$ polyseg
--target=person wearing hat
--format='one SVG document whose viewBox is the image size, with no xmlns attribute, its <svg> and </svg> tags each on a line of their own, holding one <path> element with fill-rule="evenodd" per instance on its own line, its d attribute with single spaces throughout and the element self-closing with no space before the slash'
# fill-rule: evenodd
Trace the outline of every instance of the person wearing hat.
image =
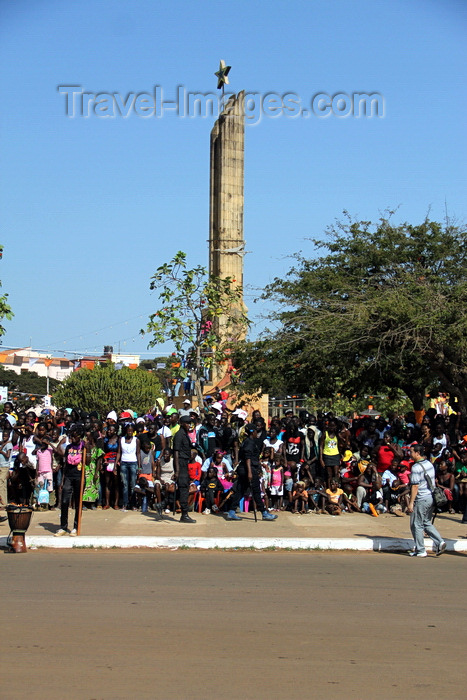
<svg viewBox="0 0 467 700">
<path fill-rule="evenodd" d="M 190 416 L 191 404 L 190 400 L 186 398 L 183 402 L 183 408 L 179 410 L 179 416 L 181 417 L 186 416 Z"/>
<path fill-rule="evenodd" d="M 107 425 L 113 424 L 117 424 L 117 420 L 118 420 L 116 411 L 115 410 L 111 410 L 107 415 L 106 419 Z"/>
<path fill-rule="evenodd" d="M 183 416 L 180 420 L 180 428 L 175 434 L 173 438 L 173 451 L 174 479 L 178 486 L 179 494 L 179 500 L 182 513 L 180 519 L 181 523 L 189 524 L 197 522 L 188 515 L 188 501 L 190 480 L 188 470 L 188 465 L 191 459 L 192 444 L 188 434 L 192 425 L 192 419 L 188 416 Z"/>
<path fill-rule="evenodd" d="M 227 515 L 227 520 L 242 520 L 235 512 L 241 500 L 250 486 L 256 506 L 257 510 L 262 513 L 263 520 L 271 521 L 276 519 L 277 515 L 269 512 L 265 507 L 261 496 L 260 479 L 261 466 L 259 461 L 260 453 L 257 442 L 257 430 L 255 424 L 248 424 L 245 428 L 246 437 L 240 448 L 239 455 L 239 463 L 237 467 L 237 480 L 232 493 L 232 497 L 226 501 L 226 505 L 229 509 Z"/>
</svg>

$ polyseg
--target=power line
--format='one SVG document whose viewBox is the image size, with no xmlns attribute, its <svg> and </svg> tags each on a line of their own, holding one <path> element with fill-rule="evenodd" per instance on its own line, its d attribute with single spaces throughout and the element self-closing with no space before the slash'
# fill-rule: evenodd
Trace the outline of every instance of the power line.
<svg viewBox="0 0 467 700">
<path fill-rule="evenodd" d="M 83 333 L 77 335 L 63 340 L 51 342 L 47 347 L 55 346 L 56 347 L 62 343 L 66 343 L 70 341 L 70 340 L 81 339 L 90 335 L 96 334 L 101 332 L 123 324 L 126 324 L 131 321 L 138 319 L 145 318 L 146 316 L 144 313 L 139 315 L 131 318 L 117 322 L 105 327 L 95 330 L 90 331 Z"/>
</svg>

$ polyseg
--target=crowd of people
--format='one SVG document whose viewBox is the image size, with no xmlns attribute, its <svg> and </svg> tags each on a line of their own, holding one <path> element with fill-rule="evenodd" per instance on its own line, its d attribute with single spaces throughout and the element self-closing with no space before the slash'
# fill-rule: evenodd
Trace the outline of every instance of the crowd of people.
<svg viewBox="0 0 467 700">
<path fill-rule="evenodd" d="M 82 496 L 83 509 L 157 511 L 162 518 L 165 513 L 181 513 L 181 522 L 193 523 L 192 511 L 239 520 L 239 507 L 254 509 L 265 520 L 274 520 L 279 512 L 336 516 L 362 512 L 374 517 L 386 512 L 403 517 L 414 512 L 413 463 L 422 460 L 434 467 L 434 485 L 442 487 L 447 499 L 446 509 L 451 513 L 462 513 L 462 522 L 467 522 L 467 420 L 460 414 L 445 416 L 430 408 L 418 425 L 413 413 L 391 419 L 363 417 L 355 419 L 300 410 L 297 416 L 290 411 L 267 422 L 257 409 L 250 415 L 241 407 L 230 410 L 221 394 L 207 398 L 201 410 L 192 408 L 188 397 L 179 411 L 174 405 L 153 409 L 139 416 L 131 410 L 117 412 L 111 409 L 105 416 L 68 408 L 35 412 L 18 411 L 7 401 L 0 419 L 0 508 L 10 503 L 27 504 L 38 509 L 60 509 L 60 528 L 56 534 L 76 534 L 78 505 Z M 68 506 L 75 505 L 75 519 L 70 533 L 68 526 Z"/>
</svg>

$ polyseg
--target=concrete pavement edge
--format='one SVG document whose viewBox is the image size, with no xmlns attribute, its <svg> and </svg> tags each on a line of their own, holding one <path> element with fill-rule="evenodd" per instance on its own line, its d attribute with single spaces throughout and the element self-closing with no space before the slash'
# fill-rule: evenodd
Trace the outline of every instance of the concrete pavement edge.
<svg viewBox="0 0 467 700">
<path fill-rule="evenodd" d="M 242 537 L 166 537 L 144 536 L 85 536 L 75 537 L 65 536 L 58 538 L 51 536 L 33 536 L 26 536 L 27 548 L 54 548 L 58 549 L 107 548 L 197 549 L 244 549 L 267 550 L 352 551 L 403 552 L 413 548 L 413 540 L 401 538 L 381 537 L 376 536 L 361 538 L 264 538 Z M 448 552 L 467 552 L 467 540 L 446 539 Z M 0 547 L 7 547 L 7 537 L 0 537 Z M 431 540 L 425 540 L 427 551 L 432 551 Z"/>
</svg>

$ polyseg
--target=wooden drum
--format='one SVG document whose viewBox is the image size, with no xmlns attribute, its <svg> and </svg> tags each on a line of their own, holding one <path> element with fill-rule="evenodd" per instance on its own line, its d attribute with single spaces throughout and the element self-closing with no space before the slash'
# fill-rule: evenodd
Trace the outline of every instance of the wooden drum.
<svg viewBox="0 0 467 700">
<path fill-rule="evenodd" d="M 6 508 L 10 529 L 10 534 L 8 538 L 8 543 L 12 552 L 19 553 L 26 552 L 27 550 L 25 539 L 25 533 L 29 527 L 33 510 L 30 506 L 21 506 L 10 504 Z"/>
</svg>

